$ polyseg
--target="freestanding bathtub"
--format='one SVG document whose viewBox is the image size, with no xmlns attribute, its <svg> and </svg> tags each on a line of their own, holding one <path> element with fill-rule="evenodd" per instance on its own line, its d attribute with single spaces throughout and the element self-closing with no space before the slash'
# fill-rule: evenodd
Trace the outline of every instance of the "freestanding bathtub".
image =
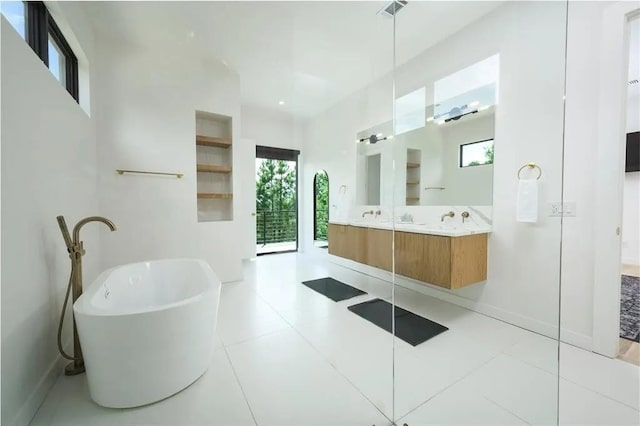
<svg viewBox="0 0 640 426">
<path fill-rule="evenodd" d="M 207 369 L 211 360 L 221 284 L 207 263 L 195 259 L 170 259 L 124 265 L 105 271 L 92 283 L 75 303 L 73 307 L 85 364 L 91 398 L 101 406 L 117 408 L 133 407 L 148 404 L 173 395 L 197 380 Z"/>
</svg>

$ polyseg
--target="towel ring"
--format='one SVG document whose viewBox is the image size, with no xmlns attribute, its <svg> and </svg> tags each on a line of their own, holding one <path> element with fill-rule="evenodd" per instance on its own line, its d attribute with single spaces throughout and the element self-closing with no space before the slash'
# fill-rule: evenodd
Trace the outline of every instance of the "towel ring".
<svg viewBox="0 0 640 426">
<path fill-rule="evenodd" d="M 539 180 L 542 174 L 542 170 L 541 169 L 536 163 L 531 162 L 524 165 L 518 170 L 517 175 L 519 181 L 521 178 L 521 173 L 525 168 L 532 169 L 537 169 L 538 171 L 538 175 L 535 180 Z"/>
</svg>

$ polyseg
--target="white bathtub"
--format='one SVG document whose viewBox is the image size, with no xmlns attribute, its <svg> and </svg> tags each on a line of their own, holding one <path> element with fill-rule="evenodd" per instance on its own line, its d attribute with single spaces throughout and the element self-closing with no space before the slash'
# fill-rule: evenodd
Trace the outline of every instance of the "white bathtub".
<svg viewBox="0 0 640 426">
<path fill-rule="evenodd" d="M 220 290 L 220 282 L 206 262 L 193 259 L 170 259 L 123 265 L 104 272 L 92 283 L 75 303 L 73 307 L 83 353 L 91 398 L 99 405 L 116 408 L 132 407 L 148 404 L 173 395 L 197 380 L 208 368 L 212 354 Z"/>
</svg>

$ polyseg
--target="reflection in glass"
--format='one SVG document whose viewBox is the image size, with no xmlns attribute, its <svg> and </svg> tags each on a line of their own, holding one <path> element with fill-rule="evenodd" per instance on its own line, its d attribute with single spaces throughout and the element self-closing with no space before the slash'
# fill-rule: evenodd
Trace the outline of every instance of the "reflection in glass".
<svg viewBox="0 0 640 426">
<path fill-rule="evenodd" d="M 66 80 L 66 68 L 65 57 L 60 48 L 53 38 L 49 34 L 48 42 L 48 46 L 49 68 L 52 73 L 57 80 L 64 84 Z"/>
<path fill-rule="evenodd" d="M 4 2 L 0 2 L 0 11 L 22 38 L 25 39 L 26 27 L 25 10 L 25 6 L 24 2 L 20 1 L 10 1 Z"/>
</svg>

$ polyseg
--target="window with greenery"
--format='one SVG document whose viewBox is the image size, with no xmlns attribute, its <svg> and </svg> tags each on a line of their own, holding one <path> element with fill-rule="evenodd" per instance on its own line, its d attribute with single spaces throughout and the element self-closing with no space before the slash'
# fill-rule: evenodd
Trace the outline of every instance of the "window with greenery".
<svg viewBox="0 0 640 426">
<path fill-rule="evenodd" d="M 480 141 L 461 145 L 460 148 L 459 163 L 460 167 L 476 166 L 493 164 L 494 156 L 494 142 L 493 138 L 488 140 Z"/>
<path fill-rule="evenodd" d="M 326 172 L 323 171 L 316 173 L 314 179 L 314 240 L 319 241 L 327 241 L 327 232 L 329 211 L 328 200 L 328 176 Z"/>
<path fill-rule="evenodd" d="M 54 76 L 78 103 L 79 98 L 78 87 L 78 66 L 76 57 L 50 13 L 42 2 L 21 2 L 12 1 L 0 3 L 0 11 L 22 38 L 26 40 L 29 45 L 50 70 Z"/>
</svg>

